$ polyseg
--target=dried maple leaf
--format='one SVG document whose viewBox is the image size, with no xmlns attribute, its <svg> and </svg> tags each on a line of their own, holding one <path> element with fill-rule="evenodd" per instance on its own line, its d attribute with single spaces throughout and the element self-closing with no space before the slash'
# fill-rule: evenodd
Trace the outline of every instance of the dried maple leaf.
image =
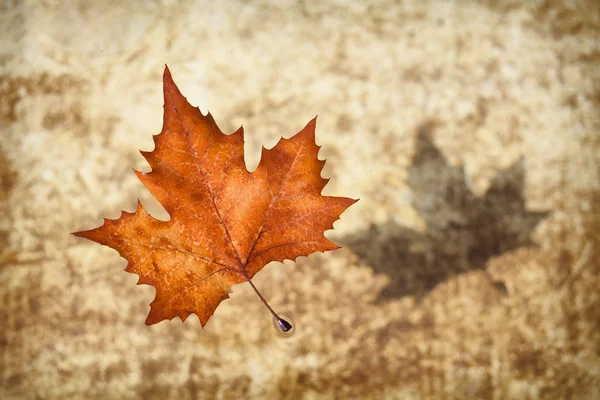
<svg viewBox="0 0 600 400">
<path fill-rule="evenodd" d="M 138 201 L 138 209 L 133 213 L 123 212 L 119 220 L 105 220 L 103 226 L 74 234 L 113 248 L 128 261 L 127 272 L 139 274 L 139 283 L 156 287 L 156 294 L 146 321 L 147 326 L 177 316 L 183 321 L 192 313 L 197 314 L 203 327 L 221 302 L 229 297 L 232 285 L 248 281 L 284 330 L 291 329 L 289 323 L 279 318 L 256 289 L 250 279 L 268 263 L 340 248 L 323 235 L 345 210 L 356 201 L 348 198 L 321 196 L 321 192 L 328 181 L 319 176 L 325 161 L 317 158 L 319 147 L 315 142 L 315 119 L 291 139 L 282 139 L 270 150 L 263 148 L 259 166 L 251 174 L 245 167 L 243 147 L 243 128 L 230 135 L 221 133 L 210 113 L 205 116 L 187 102 L 173 81 L 169 71 L 166 67 L 163 79 L 164 99 L 164 120 L 162 132 L 154 137 L 155 149 L 151 152 L 141 152 L 153 169 L 148 173 L 135 171 L 138 177 L 169 213 L 171 220 L 164 222 L 151 217 Z"/>
</svg>

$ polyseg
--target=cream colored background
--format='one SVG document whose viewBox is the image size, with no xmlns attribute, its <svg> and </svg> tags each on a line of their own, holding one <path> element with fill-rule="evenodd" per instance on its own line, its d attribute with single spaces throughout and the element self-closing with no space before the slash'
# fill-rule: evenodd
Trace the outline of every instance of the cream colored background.
<svg viewBox="0 0 600 400">
<path fill-rule="evenodd" d="M 600 398 L 600 168 L 600 7 L 598 1 L 377 1 L 271 1 L 245 2 L 149 1 L 3 1 L 0 5 L 0 399 L 130 398 L 302 398 L 517 399 Z M 122 271 L 126 263 L 115 251 L 68 235 L 134 209 L 138 196 L 156 217 L 167 217 L 130 170 L 148 168 L 137 149 L 151 150 L 152 136 L 160 131 L 162 115 L 161 75 L 166 62 L 190 103 L 209 110 L 226 133 L 245 125 L 249 168 L 257 164 L 261 145 L 271 146 L 282 136 L 290 137 L 318 113 L 317 139 L 328 162 L 323 173 L 332 178 L 325 193 L 362 199 L 342 216 L 330 238 L 340 238 L 391 220 L 421 231 L 426 227 L 413 205 L 407 178 L 417 127 L 435 120 L 435 142 L 453 165 L 464 164 L 473 191 L 482 195 L 497 173 L 525 155 L 527 207 L 551 212 L 534 233 L 539 247 L 514 250 L 492 260 L 487 271 L 474 271 L 448 279 L 419 302 L 413 297 L 376 301 L 387 282 L 349 248 L 266 267 L 254 281 L 275 308 L 294 317 L 298 332 L 287 341 L 276 337 L 267 313 L 247 284 L 235 287 L 232 299 L 222 304 L 203 331 L 194 316 L 183 324 L 176 320 L 148 327 L 143 324 L 155 289 L 136 285 L 137 277 Z M 491 280 L 504 280 L 509 295 L 501 295 Z"/>
</svg>

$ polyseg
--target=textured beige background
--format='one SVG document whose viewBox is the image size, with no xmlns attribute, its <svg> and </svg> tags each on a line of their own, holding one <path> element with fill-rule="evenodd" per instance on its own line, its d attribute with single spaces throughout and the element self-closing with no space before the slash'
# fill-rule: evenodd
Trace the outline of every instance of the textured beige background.
<svg viewBox="0 0 600 400">
<path fill-rule="evenodd" d="M 457 1 L 288 2 L 67 1 L 0 1 L 0 399 L 131 398 L 221 398 L 600 399 L 600 7 L 598 1 Z M 362 198 L 337 223 L 332 238 L 353 243 L 338 251 L 266 267 L 254 281 L 275 308 L 294 317 L 298 330 L 290 340 L 276 337 L 267 313 L 248 285 L 239 285 L 202 331 L 196 318 L 144 326 L 154 288 L 134 285 L 138 278 L 122 271 L 126 263 L 115 251 L 71 236 L 70 232 L 99 225 L 104 217 L 117 218 L 122 209 L 133 211 L 138 197 L 159 218 L 167 217 L 130 170 L 148 168 L 137 149 L 152 149 L 152 135 L 160 131 L 162 114 L 161 75 L 166 62 L 189 101 L 211 111 L 224 132 L 245 125 L 249 168 L 256 166 L 261 145 L 272 146 L 281 135 L 290 137 L 318 113 L 317 139 L 328 162 L 323 173 L 332 178 L 325 193 Z M 373 262 L 380 255 L 400 252 L 386 237 L 386 226 L 404 226 L 412 232 L 432 231 L 408 180 L 418 132 L 425 130 L 453 168 L 464 164 L 467 188 L 482 197 L 497 174 L 524 158 L 526 210 L 550 213 L 537 224 L 531 239 L 538 245 L 500 251 L 487 265 L 443 278 L 432 290 L 382 296 L 392 279 Z M 375 229 L 385 245 L 369 242 L 369 229 Z M 435 228 L 442 247 L 449 224 Z M 419 268 L 397 261 L 397 269 Z"/>
</svg>

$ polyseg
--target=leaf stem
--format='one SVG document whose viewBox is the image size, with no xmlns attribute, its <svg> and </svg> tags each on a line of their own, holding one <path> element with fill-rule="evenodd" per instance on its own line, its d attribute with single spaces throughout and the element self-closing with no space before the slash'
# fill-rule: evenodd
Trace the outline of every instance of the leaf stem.
<svg viewBox="0 0 600 400">
<path fill-rule="evenodd" d="M 258 290 L 250 278 L 248 281 L 261 300 L 273 316 L 278 320 L 280 320 L 280 318 L 270 306 L 265 299 Z"/>
<path fill-rule="evenodd" d="M 278 316 L 278 315 L 270 306 L 258 290 L 249 277 L 248 281 L 256 293 L 275 319 L 279 330 L 285 335 L 291 335 L 293 332 L 293 325 L 288 321 Z"/>
</svg>

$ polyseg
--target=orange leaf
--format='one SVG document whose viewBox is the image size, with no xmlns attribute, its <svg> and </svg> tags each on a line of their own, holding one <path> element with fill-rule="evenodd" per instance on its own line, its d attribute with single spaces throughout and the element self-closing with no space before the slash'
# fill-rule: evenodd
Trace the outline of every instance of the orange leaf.
<svg viewBox="0 0 600 400">
<path fill-rule="evenodd" d="M 325 238 L 323 233 L 331 228 L 342 212 L 357 200 L 346 198 L 321 196 L 321 192 L 328 180 L 319 176 L 325 162 L 317 159 L 318 147 L 315 142 L 315 119 L 291 139 L 282 139 L 271 150 L 263 149 L 261 163 L 252 174 L 244 167 L 243 128 L 230 135 L 223 135 L 210 114 L 203 116 L 199 109 L 191 106 L 172 80 L 169 70 L 165 68 L 163 80 L 164 98 L 164 120 L 162 132 L 154 137 L 155 151 L 141 152 L 153 169 L 148 173 L 136 171 L 137 176 L 170 214 L 169 222 L 156 220 L 147 213 L 139 202 L 135 213 L 123 213 L 118 220 L 105 220 L 103 226 L 74 234 L 116 249 L 129 262 L 126 271 L 140 275 L 138 284 L 147 284 L 156 287 L 156 295 L 146 321 L 147 326 L 177 316 L 183 321 L 192 313 L 197 314 L 203 327 L 222 300 L 228 299 L 232 285 L 247 281 L 254 287 L 250 279 L 268 263 L 336 249 L 337 245 Z"/>
</svg>

